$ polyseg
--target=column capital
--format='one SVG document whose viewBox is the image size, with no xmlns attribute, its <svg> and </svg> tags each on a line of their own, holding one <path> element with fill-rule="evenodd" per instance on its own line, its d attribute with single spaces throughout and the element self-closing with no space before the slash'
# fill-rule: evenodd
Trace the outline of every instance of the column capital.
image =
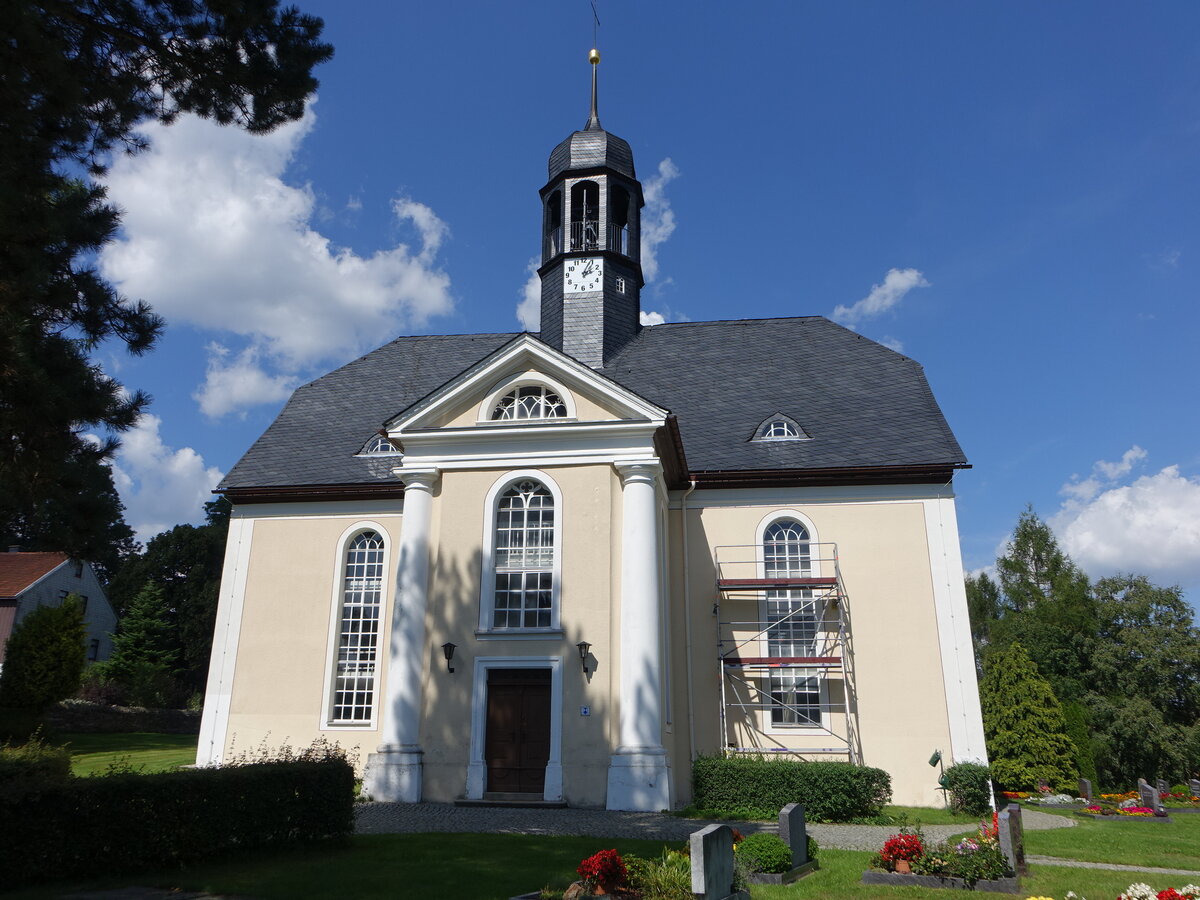
<svg viewBox="0 0 1200 900">
<path fill-rule="evenodd" d="M 418 469 L 399 466 L 392 469 L 392 474 L 402 481 L 406 490 L 417 490 L 432 491 L 440 475 L 440 470 L 435 467 Z"/>
<path fill-rule="evenodd" d="M 653 459 L 622 462 L 613 463 L 622 480 L 623 487 L 633 483 L 646 483 L 654 485 L 662 473 L 663 469 L 660 461 Z"/>
</svg>

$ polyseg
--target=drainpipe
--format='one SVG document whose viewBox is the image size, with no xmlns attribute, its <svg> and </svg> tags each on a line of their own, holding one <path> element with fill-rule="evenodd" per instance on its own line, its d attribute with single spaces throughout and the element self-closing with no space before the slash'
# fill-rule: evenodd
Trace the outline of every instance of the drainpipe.
<svg viewBox="0 0 1200 900">
<path fill-rule="evenodd" d="M 686 676 L 687 686 L 687 705 L 689 736 L 689 746 L 691 761 L 695 761 L 697 757 L 694 708 L 694 692 L 692 670 L 692 633 L 690 592 L 687 499 L 696 488 L 697 482 L 693 479 L 681 499 L 682 538 L 683 544 L 683 571 L 685 626 Z"/>
</svg>

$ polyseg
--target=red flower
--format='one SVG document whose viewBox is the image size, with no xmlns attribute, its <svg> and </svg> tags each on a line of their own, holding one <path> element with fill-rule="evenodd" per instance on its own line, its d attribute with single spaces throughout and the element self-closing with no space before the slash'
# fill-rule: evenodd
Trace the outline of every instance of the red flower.
<svg viewBox="0 0 1200 900">
<path fill-rule="evenodd" d="M 891 863 L 897 860 L 906 860 L 910 861 L 920 858 L 925 851 L 919 835 L 903 833 L 891 836 L 884 844 L 880 856 L 886 862 Z"/>
<path fill-rule="evenodd" d="M 627 880 L 628 873 L 623 861 L 615 849 L 600 851 L 581 862 L 577 869 L 577 873 L 587 882 L 598 884 L 606 891 L 610 892 L 615 888 L 622 886 Z"/>
<path fill-rule="evenodd" d="M 1156 895 L 1158 900 L 1185 900 L 1187 899 L 1174 888 L 1167 888 Z"/>
</svg>

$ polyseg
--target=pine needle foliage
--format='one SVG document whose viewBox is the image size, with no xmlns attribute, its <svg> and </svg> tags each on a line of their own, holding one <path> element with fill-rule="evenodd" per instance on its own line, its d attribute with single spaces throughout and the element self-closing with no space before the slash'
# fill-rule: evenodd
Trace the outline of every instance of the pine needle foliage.
<svg viewBox="0 0 1200 900">
<path fill-rule="evenodd" d="M 980 697 L 993 779 L 1005 790 L 1027 790 L 1044 781 L 1053 788 L 1061 790 L 1074 789 L 1077 780 L 1076 747 L 1067 734 L 1062 708 L 1048 681 L 1039 674 L 1038 669 L 1020 643 L 1014 643 L 1007 648 L 993 651 L 988 657 L 985 672 L 980 684 Z"/>
</svg>

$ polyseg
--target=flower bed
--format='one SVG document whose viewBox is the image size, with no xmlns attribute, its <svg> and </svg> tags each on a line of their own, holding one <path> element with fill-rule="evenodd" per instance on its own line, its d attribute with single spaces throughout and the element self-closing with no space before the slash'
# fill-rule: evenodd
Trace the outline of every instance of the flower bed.
<svg viewBox="0 0 1200 900">
<path fill-rule="evenodd" d="M 1152 808 L 1137 806 L 1111 806 L 1100 804 L 1092 804 L 1075 813 L 1079 816 L 1099 820 L 1127 820 L 1150 821 L 1168 823 L 1172 821 L 1168 815 L 1159 815 Z"/>
<path fill-rule="evenodd" d="M 913 884 L 922 886 L 985 890 L 1015 894 L 1019 885 L 999 846 L 997 817 L 994 812 L 991 821 L 982 823 L 977 834 L 954 843 L 944 842 L 927 845 L 919 828 L 902 828 L 899 833 L 891 836 L 871 861 L 871 869 L 863 875 L 862 882 L 869 884 Z"/>
</svg>

